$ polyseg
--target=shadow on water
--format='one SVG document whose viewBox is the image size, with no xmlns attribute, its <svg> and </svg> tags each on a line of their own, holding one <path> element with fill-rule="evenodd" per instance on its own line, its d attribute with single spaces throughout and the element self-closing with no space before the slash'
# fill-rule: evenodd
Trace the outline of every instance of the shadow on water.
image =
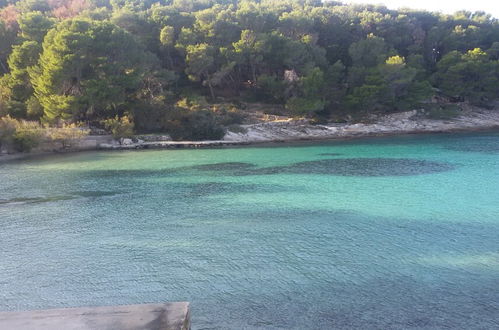
<svg viewBox="0 0 499 330">
<path fill-rule="evenodd" d="M 23 198 L 1 199 L 0 200 L 0 206 L 5 205 L 27 204 L 33 204 L 58 201 L 69 200 L 77 198 L 78 197 L 72 196 L 52 196 L 48 197 L 39 197 Z"/>
<path fill-rule="evenodd" d="M 330 159 L 300 162 L 285 166 L 281 166 L 266 168 L 259 170 L 265 174 L 281 173 L 298 174 L 317 174 L 347 176 L 361 176 L 366 177 L 389 176 L 408 176 L 443 172 L 453 170 L 454 166 L 446 163 L 423 160 L 400 158 L 396 159 L 386 158 L 347 158 L 343 159 Z"/>
<path fill-rule="evenodd" d="M 237 183 L 215 182 L 187 183 L 177 182 L 162 182 L 160 184 L 165 194 L 163 195 L 165 198 L 174 196 L 177 198 L 188 199 L 188 200 L 212 196 L 220 194 L 241 193 L 267 193 L 290 192 L 294 192 L 296 188 L 281 185 L 269 184 L 247 184 Z M 105 197 L 128 194 L 124 191 L 87 191 L 71 192 L 66 195 L 49 196 L 39 197 L 18 197 L 7 199 L 0 199 L 0 207 L 7 206 L 34 204 L 65 201 L 85 198 L 88 199 L 97 199 Z M 122 185 L 116 188 L 124 188 Z"/>
<path fill-rule="evenodd" d="M 460 140 L 459 143 L 446 143 L 444 146 L 445 149 L 453 151 L 464 152 L 472 152 L 488 154 L 499 154 L 499 136 L 479 136 L 475 137 L 470 137 L 466 140 Z"/>
<path fill-rule="evenodd" d="M 79 198 L 97 198 L 107 196 L 112 196 L 117 195 L 122 193 L 120 192 L 98 191 L 82 191 L 78 192 L 74 192 L 67 195 L 52 196 L 44 197 L 22 197 L 7 199 L 0 199 L 0 206 L 32 204 L 37 204 L 42 203 L 63 201 L 76 199 Z"/>
<path fill-rule="evenodd" d="M 265 167 L 259 167 L 255 164 L 243 162 L 227 162 L 154 170 L 109 170 L 89 171 L 88 175 L 101 178 L 127 177 L 134 178 L 161 177 L 172 177 L 186 175 L 237 176 L 251 176 L 281 174 L 311 174 L 345 176 L 375 177 L 386 176 L 411 176 L 444 172 L 454 170 L 455 166 L 449 163 L 406 158 L 345 158 L 341 159 L 325 159 L 293 163 L 288 165 Z"/>
<path fill-rule="evenodd" d="M 343 154 L 339 153 L 321 153 L 317 155 L 321 156 L 340 156 Z"/>
</svg>

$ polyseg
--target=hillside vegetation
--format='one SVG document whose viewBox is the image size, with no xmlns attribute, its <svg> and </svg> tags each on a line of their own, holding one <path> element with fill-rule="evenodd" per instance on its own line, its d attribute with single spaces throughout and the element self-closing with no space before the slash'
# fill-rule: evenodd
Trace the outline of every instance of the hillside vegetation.
<svg viewBox="0 0 499 330">
<path fill-rule="evenodd" d="M 428 100 L 437 95 L 453 102 L 464 102 L 490 108 L 499 97 L 499 22 L 484 12 L 458 12 L 452 15 L 410 10 L 390 10 L 382 6 L 354 5 L 315 0 L 241 0 L 0 0 L 0 117 L 36 121 L 44 125 L 58 126 L 82 123 L 103 128 L 140 132 L 169 132 L 175 139 L 199 139 L 220 138 L 224 133 L 223 127 L 240 123 L 244 115 L 244 103 L 261 102 L 278 105 L 289 115 L 313 117 L 323 120 L 348 116 L 361 117 L 367 114 L 393 112 L 428 106 Z"/>
</svg>

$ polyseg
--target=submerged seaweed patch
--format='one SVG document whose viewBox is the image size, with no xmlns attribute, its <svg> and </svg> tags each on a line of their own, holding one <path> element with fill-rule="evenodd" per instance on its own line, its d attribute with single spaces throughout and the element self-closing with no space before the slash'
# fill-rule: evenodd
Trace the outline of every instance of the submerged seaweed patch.
<svg viewBox="0 0 499 330">
<path fill-rule="evenodd" d="M 399 158 L 395 159 L 389 158 L 347 158 L 345 159 L 328 159 L 300 162 L 288 165 L 259 168 L 251 164 L 245 163 L 225 163 L 205 165 L 196 167 L 196 169 L 206 171 L 208 169 L 221 171 L 226 175 L 255 175 L 290 174 L 318 174 L 348 176 L 401 176 L 427 174 L 448 171 L 454 169 L 453 165 L 445 163 L 423 160 Z"/>
<path fill-rule="evenodd" d="M 32 204 L 48 202 L 67 200 L 75 199 L 77 197 L 68 195 L 69 196 L 57 196 L 43 197 L 21 198 L 4 199 L 0 199 L 0 205 L 26 204 Z"/>
<path fill-rule="evenodd" d="M 316 174 L 346 176 L 405 176 L 427 174 L 449 171 L 455 169 L 452 164 L 434 161 L 405 158 L 337 158 L 335 159 L 324 159 L 309 161 L 299 162 L 286 165 L 266 167 L 259 167 L 252 163 L 240 162 L 227 162 L 180 167 L 172 169 L 150 170 L 141 171 L 137 170 L 111 171 L 103 171 L 96 176 L 107 176 L 113 174 L 121 177 L 128 176 L 133 178 L 156 177 L 161 177 L 181 175 L 195 175 L 208 172 L 212 176 L 243 176 L 262 175 L 285 174 Z"/>
<path fill-rule="evenodd" d="M 320 153 L 319 156 L 340 156 L 343 154 L 339 153 Z"/>
<path fill-rule="evenodd" d="M 82 191 L 80 192 L 75 192 L 68 195 L 53 196 L 43 197 L 24 197 L 8 199 L 0 199 L 0 205 L 32 204 L 36 204 L 41 203 L 62 201 L 67 200 L 71 200 L 79 198 L 98 197 L 110 196 L 120 194 L 120 192 L 98 191 Z"/>
<path fill-rule="evenodd" d="M 112 196 L 120 194 L 122 192 L 114 191 L 79 191 L 81 192 L 76 192 L 72 193 L 72 194 L 83 197 L 97 197 Z"/>
<path fill-rule="evenodd" d="M 346 176 L 405 176 L 435 173 L 448 171 L 455 168 L 450 164 L 424 160 L 397 158 L 348 158 L 344 159 L 329 159 L 301 162 L 285 166 L 263 169 L 273 174 L 278 169 L 281 173 L 304 174 L 324 174 Z"/>
<path fill-rule="evenodd" d="M 486 139 L 478 139 L 467 141 L 458 144 L 446 146 L 445 149 L 453 151 L 464 152 L 473 152 L 491 154 L 499 154 L 499 139 L 492 139 L 488 138 Z"/>
<path fill-rule="evenodd" d="M 225 162 L 221 163 L 207 164 L 189 167 L 189 169 L 199 170 L 204 171 L 232 171 L 245 169 L 254 168 L 255 166 L 254 164 L 242 162 Z"/>
</svg>

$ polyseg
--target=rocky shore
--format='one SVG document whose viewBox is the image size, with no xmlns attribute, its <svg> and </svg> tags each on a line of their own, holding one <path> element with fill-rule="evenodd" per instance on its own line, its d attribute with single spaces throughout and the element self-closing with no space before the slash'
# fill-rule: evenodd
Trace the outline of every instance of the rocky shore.
<svg viewBox="0 0 499 330">
<path fill-rule="evenodd" d="M 348 138 L 404 134 L 447 132 L 488 130 L 499 128 L 499 110 L 472 109 L 463 112 L 456 118 L 445 120 L 429 119 L 416 110 L 380 116 L 371 118 L 369 122 L 360 123 L 315 125 L 306 120 L 296 120 L 290 119 L 264 122 L 239 126 L 238 132 L 228 131 L 222 140 L 210 141 L 172 141 L 166 136 L 133 139 L 125 139 L 120 142 L 104 143 L 99 145 L 99 149 L 145 149 L 218 147 L 270 142 L 289 142 L 303 140 L 343 139 Z"/>
<path fill-rule="evenodd" d="M 76 144 L 69 150 L 58 150 L 46 145 L 44 149 L 28 154 L 18 154 L 0 155 L 0 161 L 18 159 L 31 156 L 56 152 L 61 152 L 91 150 L 120 150 L 143 149 L 167 149 L 190 148 L 223 147 L 273 142 L 289 142 L 303 140 L 343 139 L 361 137 L 406 134 L 469 131 L 499 129 L 499 110 L 489 110 L 472 108 L 462 112 L 457 118 L 442 120 L 429 119 L 416 110 L 374 117 L 362 123 L 352 123 L 315 125 L 305 120 L 283 119 L 239 126 L 237 133 L 229 130 L 222 140 L 210 141 L 173 141 L 166 135 L 156 135 L 138 136 L 133 139 L 114 140 L 111 136 L 87 136 Z"/>
<path fill-rule="evenodd" d="M 304 140 L 345 138 L 373 136 L 419 133 L 470 131 L 484 130 L 499 128 L 499 110 L 466 110 L 457 118 L 446 120 L 439 120 L 429 119 L 423 116 L 416 110 L 381 116 L 364 123 L 342 124 L 312 125 L 304 121 L 287 121 L 262 123 L 242 126 L 244 132 L 229 132 L 224 136 L 224 141 L 255 143 L 262 142 Z"/>
</svg>

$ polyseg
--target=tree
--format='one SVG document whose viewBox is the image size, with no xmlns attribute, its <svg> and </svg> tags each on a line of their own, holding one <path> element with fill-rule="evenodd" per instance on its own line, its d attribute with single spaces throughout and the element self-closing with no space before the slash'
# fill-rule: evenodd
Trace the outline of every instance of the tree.
<svg viewBox="0 0 499 330">
<path fill-rule="evenodd" d="M 242 66 L 247 65 L 250 69 L 250 76 L 255 84 L 257 80 L 257 71 L 258 67 L 263 60 L 263 54 L 265 47 L 265 41 L 263 37 L 250 30 L 242 30 L 240 40 L 232 44 L 234 50 L 233 51 L 237 63 Z"/>
<path fill-rule="evenodd" d="M 0 19 L 0 73 L 6 73 L 9 71 L 7 63 L 7 59 L 11 51 L 16 38 L 17 30 L 10 28 L 5 22 Z"/>
<path fill-rule="evenodd" d="M 347 105 L 353 110 L 366 112 L 373 111 L 398 111 L 412 108 L 431 95 L 431 86 L 424 80 L 418 80 L 418 70 L 407 65 L 403 57 L 397 55 L 386 58 L 385 62 L 373 67 L 367 69 L 361 83 L 351 89 L 346 99 Z"/>
<path fill-rule="evenodd" d="M 174 28 L 171 26 L 165 26 L 161 29 L 159 39 L 160 43 L 166 54 L 166 57 L 169 68 L 172 69 L 174 66 L 172 55 L 172 51 L 174 50 L 175 34 Z"/>
<path fill-rule="evenodd" d="M 296 95 L 290 98 L 286 103 L 286 107 L 294 113 L 297 114 L 312 114 L 324 110 L 326 103 L 325 91 L 326 83 L 325 75 L 320 68 L 315 67 L 304 77 L 299 78 Z"/>
<path fill-rule="evenodd" d="M 41 51 L 40 45 L 35 41 L 25 41 L 24 43 L 14 46 L 13 50 L 8 59 L 8 64 L 11 72 L 3 77 L 5 85 L 10 89 L 10 95 L 9 102 L 18 102 L 22 104 L 33 94 L 33 90 L 28 72 L 32 67 L 36 65 Z M 26 108 L 22 112 L 17 114 L 11 113 L 14 117 L 24 117 L 26 114 Z"/>
<path fill-rule="evenodd" d="M 352 44 L 349 48 L 349 53 L 353 66 L 364 67 L 373 67 L 383 62 L 389 55 L 393 53 L 388 46 L 383 38 L 378 37 L 370 33 L 366 38 Z"/>
<path fill-rule="evenodd" d="M 37 12 L 29 12 L 22 15 L 19 20 L 19 26 L 21 31 L 21 35 L 23 39 L 30 41 L 35 41 L 41 43 L 44 37 L 48 31 L 52 28 L 54 24 L 54 20 L 46 16 L 39 11 Z"/>
<path fill-rule="evenodd" d="M 174 32 L 174 28 L 171 26 L 165 26 L 161 29 L 160 34 L 160 43 L 165 47 L 169 47 L 173 46 L 175 37 Z"/>
<path fill-rule="evenodd" d="M 463 54 L 457 51 L 454 51 L 447 54 L 437 63 L 437 71 L 432 78 L 436 86 L 441 89 L 443 93 L 458 100 L 464 100 L 477 105 L 486 105 L 491 101 L 499 98 L 499 92 L 497 88 L 499 85 L 499 62 L 491 60 L 487 54 L 478 47 Z"/>
<path fill-rule="evenodd" d="M 385 107 L 388 111 L 398 111 L 411 108 L 418 105 L 422 101 L 430 96 L 431 92 L 431 87 L 427 81 L 423 81 L 417 80 L 418 69 L 408 66 L 403 57 L 397 55 L 388 58 L 379 68 L 382 79 L 385 85 L 384 92 L 382 96 Z"/>
<path fill-rule="evenodd" d="M 146 48 L 148 50 L 152 52 L 157 52 L 159 47 L 156 36 L 158 32 L 156 28 L 147 18 L 145 12 L 135 12 L 129 9 L 125 8 L 120 10 L 115 10 L 111 18 L 111 22 L 121 28 L 128 32 L 135 37 L 136 41 L 142 43 Z"/>
<path fill-rule="evenodd" d="M 99 122 L 109 118 L 129 116 L 137 129 L 147 131 L 165 129 L 164 121 L 181 97 L 209 91 L 213 99 L 217 95 L 277 103 L 287 108 L 290 114 L 317 116 L 358 114 L 363 116 L 370 111 L 395 111 L 415 108 L 435 90 L 455 101 L 465 101 L 484 106 L 498 98 L 499 25 L 497 19 L 485 13 L 463 11 L 450 15 L 407 9 L 393 10 L 373 5 L 345 5 L 335 1 L 303 0 L 0 0 L 0 116 L 8 114 L 13 118 L 38 119 L 49 122 L 58 120 Z M 211 116 L 180 116 L 181 122 L 194 129 L 193 120 L 212 121 Z M 189 111 L 181 107 L 174 111 Z"/>
<path fill-rule="evenodd" d="M 148 65 L 144 60 L 149 59 L 142 46 L 129 34 L 115 25 L 107 22 L 98 22 L 89 20 L 75 19 L 62 22 L 48 33 L 43 45 L 44 50 L 40 57 L 39 66 L 30 71 L 31 80 L 34 86 L 36 96 L 44 108 L 45 118 L 50 121 L 61 119 L 86 120 L 96 117 L 106 117 L 115 116 L 118 112 L 120 107 L 126 104 L 127 97 L 139 88 L 142 76 Z"/>
<path fill-rule="evenodd" d="M 200 44 L 192 45 L 187 46 L 186 53 L 186 63 L 187 67 L 186 72 L 191 80 L 196 81 L 201 81 L 203 85 L 208 85 L 212 99 L 214 99 L 215 95 L 212 84 L 211 80 L 212 76 L 215 71 L 215 52 L 214 48 L 205 43 Z"/>
</svg>

